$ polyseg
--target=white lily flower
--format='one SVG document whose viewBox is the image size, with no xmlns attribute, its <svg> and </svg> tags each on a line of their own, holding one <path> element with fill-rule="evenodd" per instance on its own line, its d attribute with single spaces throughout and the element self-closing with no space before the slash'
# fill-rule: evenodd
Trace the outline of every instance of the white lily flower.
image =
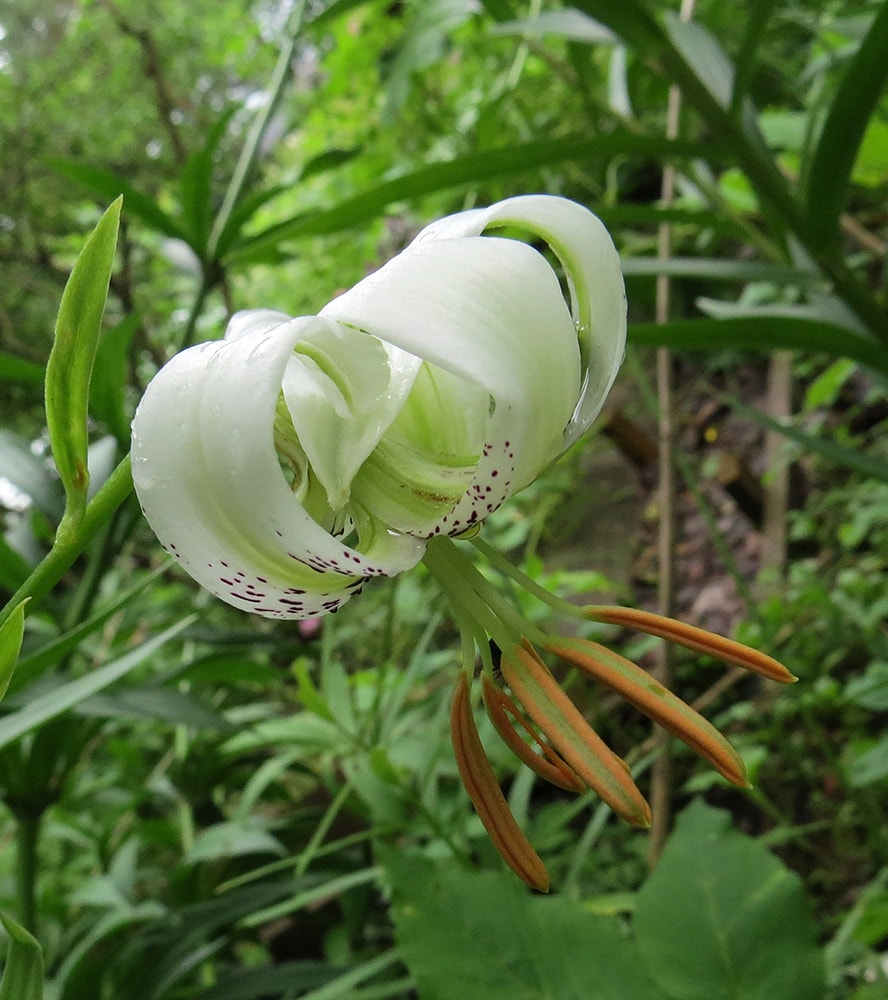
<svg viewBox="0 0 888 1000">
<path fill-rule="evenodd" d="M 560 198 L 533 195 L 445 218 L 422 231 L 407 249 L 313 316 L 294 318 L 263 310 L 234 315 L 223 340 L 185 350 L 160 371 L 145 394 L 133 424 L 133 478 L 144 512 L 165 547 L 195 579 L 231 605 L 268 617 L 305 619 L 337 610 L 371 576 L 397 574 L 422 560 L 445 594 L 461 637 L 462 662 L 451 705 L 451 735 L 460 776 L 495 847 L 514 872 L 536 890 L 548 889 L 547 869 L 511 813 L 477 731 L 470 692 L 480 657 L 484 706 L 504 743 L 537 775 L 569 791 L 595 790 L 613 810 L 638 827 L 649 825 L 652 812 L 624 762 L 604 744 L 558 685 L 543 656 L 556 657 L 603 684 L 686 742 L 735 785 L 748 784 L 741 757 L 710 723 L 630 661 L 589 640 L 551 633 L 519 612 L 495 581 L 507 580 L 559 614 L 640 630 L 788 683 L 795 679 L 778 661 L 733 641 L 649 612 L 611 606 L 580 607 L 546 592 L 477 536 L 472 541 L 494 577 L 483 574 L 449 536 L 469 536 L 499 504 L 531 481 L 580 436 L 597 415 L 623 358 L 626 327 L 624 291 L 617 253 L 600 222 L 586 209 Z M 561 267 L 566 295 L 552 263 L 521 238 L 542 242 Z"/>
<path fill-rule="evenodd" d="M 625 296 L 617 253 L 601 222 L 584 207 L 558 197 L 528 195 L 448 217 L 425 228 L 404 251 L 313 316 L 294 318 L 261 309 L 233 316 L 223 340 L 199 345 L 176 356 L 151 382 L 133 422 L 133 478 L 144 513 L 164 546 L 198 582 L 229 604 L 271 618 L 309 618 L 336 610 L 371 576 L 397 574 L 418 563 L 431 537 L 465 533 L 534 479 L 586 429 L 603 404 L 623 356 L 626 327 Z M 563 273 L 566 297 L 553 263 L 523 239 L 544 243 Z"/>
</svg>

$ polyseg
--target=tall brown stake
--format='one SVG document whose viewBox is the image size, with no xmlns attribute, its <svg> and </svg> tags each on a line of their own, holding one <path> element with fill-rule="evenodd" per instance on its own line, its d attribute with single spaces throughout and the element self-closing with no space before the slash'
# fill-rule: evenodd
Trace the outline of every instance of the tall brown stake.
<svg viewBox="0 0 888 1000">
<path fill-rule="evenodd" d="M 656 374 L 658 405 L 659 513 L 658 538 L 658 612 L 667 617 L 674 617 L 674 596 L 676 516 L 675 508 L 676 492 L 675 480 L 672 357 L 668 348 L 658 348 L 656 358 Z M 662 851 L 671 822 L 672 763 L 667 732 L 658 731 L 656 735 L 657 755 L 652 766 L 651 779 L 651 803 L 653 820 L 649 836 L 649 865 L 653 869 Z M 669 276 L 662 274 L 657 277 L 656 294 L 656 322 L 662 324 L 669 321 L 671 291 Z M 681 101 L 680 88 L 671 86 L 668 98 L 666 129 L 666 138 L 673 139 L 678 136 Z M 669 645 L 665 643 L 659 647 L 655 674 L 665 688 L 672 682 L 672 659 Z M 671 163 L 664 167 L 661 189 L 661 204 L 667 208 L 674 198 L 675 170 Z M 671 256 L 671 226 L 665 222 L 658 229 L 658 259 L 665 260 Z M 682 0 L 680 16 L 685 22 L 692 17 L 695 0 Z"/>
</svg>

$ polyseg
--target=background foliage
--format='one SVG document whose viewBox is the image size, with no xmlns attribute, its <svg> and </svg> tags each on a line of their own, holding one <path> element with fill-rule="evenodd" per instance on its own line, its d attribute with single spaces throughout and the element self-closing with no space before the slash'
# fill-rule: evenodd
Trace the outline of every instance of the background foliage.
<svg viewBox="0 0 888 1000">
<path fill-rule="evenodd" d="M 888 4 L 871 0 L 757 0 L 745 6 L 700 0 L 689 24 L 667 5 L 639 0 L 229 3 L 111 0 L 7 0 L 0 11 L 0 589 L 9 603 L 0 620 L 0 678 L 9 683 L 0 720 L 0 902 L 10 940 L 0 998 L 183 1000 L 560 997 L 878 999 L 888 988 L 888 741 L 882 726 L 888 706 L 888 524 L 886 247 L 888 172 Z M 455 638 L 422 571 L 369 589 L 333 619 L 296 629 L 250 620 L 210 599 L 164 561 L 132 498 L 126 457 L 131 412 L 153 371 L 183 345 L 220 336 L 232 310 L 258 305 L 308 313 L 399 248 L 432 216 L 530 190 L 563 194 L 589 205 L 609 223 L 624 257 L 632 311 L 630 358 L 600 435 L 590 438 L 488 525 L 490 538 L 548 587 L 573 596 L 606 589 L 633 603 L 651 601 L 652 346 L 675 350 L 680 522 L 678 608 L 704 626 L 730 629 L 781 658 L 802 680 L 790 691 L 714 679 L 693 656 L 676 663 L 678 690 L 702 698 L 745 756 L 756 789 L 733 791 L 676 752 L 669 800 L 679 819 L 658 865 L 649 875 L 645 836 L 617 825 L 600 804 L 540 788 L 487 739 L 514 809 L 551 868 L 556 897 L 534 898 L 504 873 L 459 787 L 445 732 Z M 649 732 L 626 708 L 590 699 L 583 707 L 604 735 L 643 772 L 651 765 Z M 773 385 L 790 349 L 791 418 L 774 406 Z M 761 516 L 784 480 L 791 500 L 772 538 Z M 671 278 L 671 315 L 655 323 L 655 277 Z M 669 86 L 683 96 L 678 137 L 666 139 Z M 607 641 L 646 663 L 651 647 L 608 632 Z M 676 168 L 675 198 L 661 198 L 666 166 Z M 725 456 L 743 462 L 743 476 L 725 475 Z M 671 251 L 662 254 L 661 225 L 671 226 Z"/>
</svg>

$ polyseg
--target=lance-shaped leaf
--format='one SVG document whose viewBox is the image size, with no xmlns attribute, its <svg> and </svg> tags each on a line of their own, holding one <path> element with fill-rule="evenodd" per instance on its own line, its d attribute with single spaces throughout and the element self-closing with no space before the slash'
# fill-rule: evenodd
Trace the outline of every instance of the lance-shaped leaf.
<svg viewBox="0 0 888 1000">
<path fill-rule="evenodd" d="M 24 632 L 25 608 L 28 599 L 24 599 L 16 606 L 9 617 L 0 626 L 0 700 L 5 695 L 15 669 L 22 643 Z"/>
<path fill-rule="evenodd" d="M 25 928 L 6 915 L 0 915 L 4 927 L 11 939 L 6 964 L 0 984 L 0 1000 L 42 1000 L 43 995 L 44 975 L 43 959 L 41 946 Z"/>
<path fill-rule="evenodd" d="M 85 506 L 89 481 L 87 462 L 88 437 L 87 424 L 89 390 L 116 245 L 122 199 L 118 198 L 105 213 L 83 247 L 63 293 L 56 324 L 54 344 L 47 364 L 45 389 L 47 424 L 55 463 L 66 492 L 66 520 L 73 525 L 79 520 Z"/>
<path fill-rule="evenodd" d="M 807 202 L 814 236 L 824 245 L 838 237 L 838 221 L 847 198 L 851 173 L 868 125 L 881 98 L 888 75 L 888 4 L 883 3 L 877 7 L 873 21 L 856 54 L 847 69 L 831 106 L 808 169 L 807 180 Z"/>
</svg>

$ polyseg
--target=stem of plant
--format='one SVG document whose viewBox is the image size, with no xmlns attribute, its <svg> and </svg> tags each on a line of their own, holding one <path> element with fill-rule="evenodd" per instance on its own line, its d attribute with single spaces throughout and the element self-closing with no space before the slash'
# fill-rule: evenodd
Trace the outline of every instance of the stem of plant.
<svg viewBox="0 0 888 1000">
<path fill-rule="evenodd" d="M 20 923 L 35 936 L 37 936 L 36 879 L 37 877 L 37 852 L 43 812 L 35 814 L 28 811 L 16 812 L 16 875 Z"/>
<path fill-rule="evenodd" d="M 254 119 L 244 147 L 227 188 L 222 205 L 212 227 L 208 247 L 210 260 L 215 258 L 221 237 L 234 209 L 242 195 L 250 173 L 257 159 L 263 136 L 281 98 L 288 76 L 304 14 L 306 0 L 301 0 L 293 12 L 288 30 L 288 40 L 281 50 L 269 87 L 268 99 Z"/>
<path fill-rule="evenodd" d="M 118 465 L 87 506 L 78 526 L 61 543 L 57 540 L 49 552 L 33 571 L 0 612 L 0 626 L 4 623 L 22 600 L 30 597 L 33 603 L 43 598 L 61 578 L 94 537 L 108 522 L 113 513 L 132 491 L 132 481 L 130 459 L 128 454 Z"/>
</svg>

